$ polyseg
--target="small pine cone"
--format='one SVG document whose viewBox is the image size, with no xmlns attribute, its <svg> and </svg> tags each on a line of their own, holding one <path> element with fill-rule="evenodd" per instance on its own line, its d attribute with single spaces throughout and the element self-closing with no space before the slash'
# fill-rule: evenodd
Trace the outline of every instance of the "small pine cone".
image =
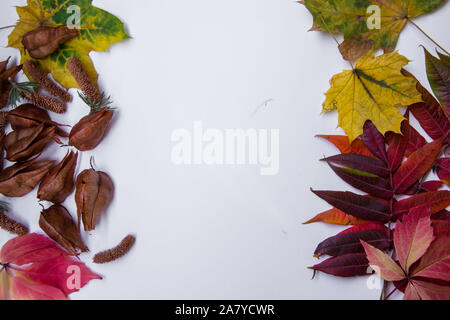
<svg viewBox="0 0 450 320">
<path fill-rule="evenodd" d="M 25 71 L 29 73 L 34 80 L 46 91 L 52 95 L 58 97 L 63 101 L 68 103 L 72 101 L 72 96 L 65 90 L 58 85 L 48 77 L 48 75 L 43 72 L 32 60 L 29 60 L 24 63 L 24 67 Z"/>
<path fill-rule="evenodd" d="M 98 104 L 102 102 L 102 97 L 97 87 L 95 86 L 78 58 L 73 57 L 68 60 L 68 68 L 71 73 L 80 87 L 80 88 L 87 98 L 94 104 Z"/>
<path fill-rule="evenodd" d="M 134 236 L 130 235 L 127 235 L 120 243 L 120 244 L 113 248 L 96 254 L 93 259 L 93 262 L 97 264 L 102 264 L 114 261 L 120 258 L 130 251 L 136 240 Z"/>
<path fill-rule="evenodd" d="M 41 107 L 49 111 L 61 114 L 65 112 L 67 110 L 66 109 L 65 105 L 61 102 L 51 97 L 39 94 L 35 92 L 30 92 L 23 96 L 24 98 L 28 100 L 33 104 Z"/>
<path fill-rule="evenodd" d="M 21 236 L 25 235 L 29 233 L 29 229 L 27 227 L 5 215 L 5 214 L 0 212 L 0 227 L 5 230 L 16 235 Z"/>
</svg>

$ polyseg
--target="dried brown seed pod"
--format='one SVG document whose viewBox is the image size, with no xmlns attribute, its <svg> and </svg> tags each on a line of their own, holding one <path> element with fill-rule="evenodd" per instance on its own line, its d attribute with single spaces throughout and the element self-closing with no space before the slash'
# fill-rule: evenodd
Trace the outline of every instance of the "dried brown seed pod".
<svg viewBox="0 0 450 320">
<path fill-rule="evenodd" d="M 41 59 L 45 58 L 53 53 L 58 50 L 61 45 L 70 40 L 78 36 L 78 30 L 74 29 L 70 29 L 65 26 L 61 26 L 59 27 L 40 27 L 36 29 L 25 34 L 22 39 L 22 43 L 32 58 L 37 59 Z"/>
<path fill-rule="evenodd" d="M 78 157 L 78 153 L 69 152 L 59 164 L 51 169 L 42 181 L 39 187 L 37 195 L 38 199 L 52 202 L 57 204 L 63 202 L 72 192 L 74 188 L 74 174 Z"/>
<path fill-rule="evenodd" d="M 101 110 L 90 114 L 81 119 L 72 129 L 69 136 L 69 145 L 73 146 L 81 151 L 86 151 L 91 150 L 97 147 L 101 142 L 105 136 L 109 128 L 110 123 L 115 112 L 111 109 L 106 107 Z"/>
<path fill-rule="evenodd" d="M 32 60 L 27 60 L 23 65 L 25 70 L 33 79 L 35 81 L 46 91 L 50 94 L 59 98 L 65 102 L 72 102 L 72 97 L 66 90 L 61 87 L 55 82 L 49 78 L 47 73 L 44 73 L 40 67 Z"/>
<path fill-rule="evenodd" d="M 9 98 L 9 94 L 12 88 L 12 85 L 9 80 L 13 80 L 17 74 L 22 68 L 22 65 L 10 67 L 9 69 L 6 69 L 7 63 L 8 65 L 9 57 L 6 61 L 2 62 L 2 71 L 0 71 L 0 109 L 5 108 L 8 103 Z"/>
<path fill-rule="evenodd" d="M 85 170 L 79 174 L 76 180 L 76 188 L 75 199 L 77 207 L 78 225 L 80 229 L 81 219 L 83 222 L 85 232 L 86 231 L 94 230 L 101 216 L 106 210 L 112 200 L 114 192 L 114 186 L 112 180 L 106 173 L 92 169 Z"/>
<path fill-rule="evenodd" d="M 5 230 L 11 233 L 21 236 L 25 235 L 29 233 L 29 228 L 24 225 L 20 223 L 9 217 L 2 212 L 0 212 L 0 227 Z"/>
<path fill-rule="evenodd" d="M 120 243 L 120 244 L 113 248 L 96 254 L 93 259 L 93 262 L 97 264 L 102 264 L 114 261 L 120 258 L 129 252 L 130 250 L 133 246 L 136 240 L 136 238 L 132 235 L 127 235 Z"/>
<path fill-rule="evenodd" d="M 6 159 L 10 161 L 23 161 L 42 152 L 55 135 L 55 127 L 49 127 L 45 128 L 44 124 L 29 128 L 14 130 L 5 137 L 4 142 L 4 147 L 6 151 Z"/>
<path fill-rule="evenodd" d="M 56 134 L 62 137 L 69 137 L 68 133 L 59 127 L 64 126 L 64 125 L 52 121 L 47 111 L 36 106 L 32 104 L 23 104 L 16 108 L 11 110 L 7 114 L 7 118 L 13 130 L 33 127 L 41 124 L 45 124 L 47 126 L 52 126 L 56 127 Z"/>
<path fill-rule="evenodd" d="M 68 69 L 78 84 L 80 88 L 85 95 L 92 104 L 97 104 L 101 103 L 102 99 L 101 94 L 95 84 L 94 84 L 84 68 L 80 60 L 75 57 L 73 57 L 68 60 Z"/>
<path fill-rule="evenodd" d="M 33 190 L 47 173 L 53 165 L 54 161 L 43 161 L 37 162 L 33 160 L 21 163 L 17 163 L 7 168 L 0 172 L 0 193 L 8 197 L 21 197 L 27 194 Z"/>
<path fill-rule="evenodd" d="M 41 94 L 40 94 L 33 91 L 25 94 L 22 94 L 22 97 L 26 99 L 33 104 L 41 107 L 49 111 L 54 112 L 60 114 L 64 113 L 66 110 L 66 106 L 60 101 L 54 98 Z"/>
<path fill-rule="evenodd" d="M 82 252 L 87 252 L 89 250 L 82 240 L 76 224 L 66 208 L 60 205 L 55 205 L 42 211 L 40 216 L 39 223 L 42 230 L 51 238 L 73 255 L 77 255 L 79 250 Z"/>
</svg>

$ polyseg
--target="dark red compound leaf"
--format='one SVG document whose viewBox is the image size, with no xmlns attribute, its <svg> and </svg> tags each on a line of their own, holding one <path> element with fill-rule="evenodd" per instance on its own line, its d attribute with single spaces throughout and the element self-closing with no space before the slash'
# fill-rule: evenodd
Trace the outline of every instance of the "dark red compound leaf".
<svg viewBox="0 0 450 320">
<path fill-rule="evenodd" d="M 450 158 L 441 158 L 436 161 L 434 169 L 436 173 L 441 181 L 448 185 L 450 185 Z"/>
<path fill-rule="evenodd" d="M 364 143 L 372 153 L 385 163 L 388 164 L 388 159 L 386 151 L 385 139 L 383 135 L 379 132 L 375 125 L 371 121 L 367 121 L 364 126 L 364 132 L 361 138 Z"/>
<path fill-rule="evenodd" d="M 402 163 L 405 156 L 406 151 L 408 147 L 409 125 L 408 121 L 403 121 L 402 126 L 402 134 L 392 133 L 392 138 L 388 146 L 387 154 L 388 160 L 388 165 L 392 172 L 395 172 L 399 168 Z"/>
<path fill-rule="evenodd" d="M 434 140 L 436 140 L 447 134 L 450 129 L 450 123 L 448 119 L 440 105 L 439 105 L 436 100 L 436 104 L 432 105 L 422 102 L 411 105 L 409 109 L 414 116 L 419 122 L 421 126 L 428 135 Z"/>
<path fill-rule="evenodd" d="M 352 186 L 360 190 L 368 193 L 373 196 L 388 199 L 392 198 L 393 194 L 392 189 L 388 181 L 382 178 L 374 176 L 370 176 L 352 173 L 344 168 L 337 167 L 332 165 L 333 164 L 328 163 L 332 169 L 339 177 Z"/>
<path fill-rule="evenodd" d="M 427 142 L 423 136 L 414 128 L 408 124 L 408 133 L 409 131 L 408 145 L 405 154 L 406 157 L 408 157 L 413 153 L 421 148 L 427 144 Z"/>
<path fill-rule="evenodd" d="M 369 274 L 369 266 L 367 258 L 365 253 L 354 253 L 341 256 L 329 258 L 321 263 L 309 268 L 315 271 L 320 271 L 332 275 L 340 277 L 346 277 L 363 276 Z"/>
<path fill-rule="evenodd" d="M 348 229 L 336 235 L 325 240 L 319 244 L 315 252 L 315 257 L 320 257 L 324 255 L 337 256 L 353 253 L 364 253 L 364 249 L 361 243 L 362 240 L 383 251 L 389 249 L 392 243 L 389 230 L 384 225 L 373 223 L 368 223 L 360 225 Z"/>
<path fill-rule="evenodd" d="M 431 218 L 433 220 L 439 220 L 446 221 L 450 221 L 450 211 L 449 211 L 445 209 L 443 210 L 442 210 L 437 213 L 432 215 Z"/>
<path fill-rule="evenodd" d="M 382 177 L 389 176 L 390 172 L 389 168 L 385 164 L 384 162 L 376 158 L 355 154 L 342 154 L 323 159 L 323 161 L 341 166 L 348 168 L 357 170 L 365 172 Z"/>
<path fill-rule="evenodd" d="M 419 192 L 432 192 L 437 191 L 441 188 L 443 187 L 443 182 L 439 180 L 433 180 L 431 181 L 427 181 L 423 183 L 422 182 L 421 189 L 420 188 Z"/>
<path fill-rule="evenodd" d="M 447 208 L 450 204 L 450 191 L 446 190 L 442 190 L 440 191 L 430 192 L 418 194 L 414 196 L 404 199 L 394 203 L 393 210 L 393 214 L 396 220 L 397 219 L 408 213 L 411 209 L 425 205 L 430 205 L 433 214 L 437 213 Z"/>
<path fill-rule="evenodd" d="M 429 171 L 432 167 L 442 148 L 444 140 L 448 136 L 444 136 L 441 138 L 431 143 L 427 144 L 412 154 L 410 156 L 402 165 L 394 175 L 393 182 L 394 180 L 394 191 L 398 194 L 403 194 Z"/>
<path fill-rule="evenodd" d="M 344 212 L 358 218 L 371 221 L 386 223 L 391 219 L 390 209 L 388 205 L 383 201 L 363 196 L 350 192 L 328 191 L 320 191 L 310 190 L 331 205 Z"/>
</svg>

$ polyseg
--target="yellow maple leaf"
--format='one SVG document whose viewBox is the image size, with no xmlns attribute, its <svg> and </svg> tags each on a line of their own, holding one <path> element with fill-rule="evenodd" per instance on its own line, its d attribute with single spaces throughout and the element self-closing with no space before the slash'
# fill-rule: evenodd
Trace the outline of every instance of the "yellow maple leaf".
<svg viewBox="0 0 450 320">
<path fill-rule="evenodd" d="M 92 5 L 92 0 L 27 0 L 27 5 L 22 7 L 16 7 L 19 18 L 14 29 L 9 36 L 8 41 L 8 46 L 19 49 L 21 54 L 21 64 L 27 60 L 32 60 L 39 64 L 44 71 L 52 74 L 53 78 L 66 88 L 78 88 L 78 84 L 67 69 L 67 62 L 71 57 L 75 57 L 79 58 L 92 80 L 96 83 L 98 75 L 89 56 L 90 51 L 106 51 L 110 45 L 129 38 L 125 30 L 122 22 L 115 16 L 103 10 Z M 66 24 L 70 16 L 70 8 L 74 5 L 78 7 L 81 14 L 79 35 L 75 38 L 62 45 L 58 50 L 46 58 L 37 60 L 32 58 L 25 49 L 22 43 L 22 39 L 25 34 L 41 26 L 50 27 L 57 27 Z"/>
<path fill-rule="evenodd" d="M 417 80 L 401 75 L 401 69 L 408 64 L 409 60 L 397 52 L 393 52 L 376 57 L 372 50 L 357 62 L 353 70 L 346 70 L 334 76 L 330 81 L 331 87 L 326 94 L 326 99 L 323 105 L 323 112 L 328 112 L 337 109 L 339 114 L 339 126 L 345 130 L 351 142 L 363 133 L 363 126 L 367 120 L 371 120 L 382 134 L 390 131 L 401 133 L 401 123 L 404 119 L 397 106 L 405 106 L 422 101 L 420 93 L 416 89 Z"/>
</svg>

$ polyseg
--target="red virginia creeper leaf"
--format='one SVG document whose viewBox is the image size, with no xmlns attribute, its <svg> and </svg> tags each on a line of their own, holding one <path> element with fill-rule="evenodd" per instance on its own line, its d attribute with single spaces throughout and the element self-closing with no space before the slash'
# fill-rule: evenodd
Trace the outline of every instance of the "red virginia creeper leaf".
<svg viewBox="0 0 450 320">
<path fill-rule="evenodd" d="M 52 286 L 61 290 L 66 295 L 79 291 L 83 287 L 90 281 L 96 279 L 102 279 L 100 276 L 94 273 L 85 266 L 84 263 L 77 261 L 70 257 L 57 257 L 57 258 L 39 263 L 35 263 L 23 270 L 19 271 L 15 271 L 15 273 L 35 282 Z M 74 278 L 71 282 L 71 275 L 79 276 L 79 280 Z"/>
<path fill-rule="evenodd" d="M 414 269 L 412 273 L 413 277 L 423 277 L 442 280 L 446 281 L 450 281 L 450 237 L 447 232 L 447 234 L 441 233 L 439 237 L 432 243 L 428 250 L 422 258 L 419 263 Z"/>
<path fill-rule="evenodd" d="M 354 254 L 349 254 L 337 257 L 333 257 L 326 260 L 321 263 L 309 268 L 316 271 L 320 271 L 328 274 L 340 277 L 346 277 L 363 276 L 368 274 L 368 267 L 369 269 L 368 261 L 364 253 L 358 253 Z"/>
<path fill-rule="evenodd" d="M 406 273 L 408 273 L 411 266 L 423 256 L 427 251 L 434 239 L 430 216 L 431 216 L 431 209 L 425 205 L 412 209 L 407 215 L 403 216 L 402 220 L 397 221 L 395 230 L 394 231 L 394 244 L 397 257 L 401 266 Z"/>
<path fill-rule="evenodd" d="M 370 221 L 376 221 L 385 223 L 389 221 L 391 217 L 390 213 L 390 209 L 388 205 L 382 201 L 366 197 L 350 192 L 322 191 L 316 191 L 312 190 L 312 192 L 333 206 L 348 214 L 358 218 Z"/>
<path fill-rule="evenodd" d="M 366 253 L 369 263 L 372 268 L 379 276 L 385 280 L 390 281 L 398 281 L 403 280 L 406 276 L 404 272 L 401 268 L 389 255 L 365 242 L 361 241 Z"/>
<path fill-rule="evenodd" d="M 7 242 L 2 248 L 0 252 L 0 260 L 3 264 L 7 263 L 17 265 L 22 265 L 37 262 L 48 260 L 63 255 L 68 255 L 68 253 L 59 247 L 52 241 L 48 238 L 38 234 L 32 233 L 34 234 L 28 234 L 24 236 L 15 238 Z"/>
<path fill-rule="evenodd" d="M 67 298 L 61 290 L 57 288 L 47 285 L 43 284 L 39 284 L 28 282 L 22 278 L 18 277 L 11 277 L 11 295 L 13 299 L 18 300 L 66 300 Z"/>
<path fill-rule="evenodd" d="M 402 165 L 394 175 L 394 181 L 395 191 L 397 194 L 401 194 L 405 192 L 421 178 L 424 174 L 430 170 L 441 151 L 444 139 L 446 139 L 446 136 L 440 139 L 426 145 L 412 154 Z"/>
<path fill-rule="evenodd" d="M 339 234 L 333 237 L 331 237 L 319 244 L 315 252 L 315 257 L 321 257 L 322 255 L 339 256 L 352 253 L 364 253 L 364 249 L 360 242 L 362 240 L 382 250 L 386 250 L 391 247 L 390 232 L 384 225 L 373 223 L 368 223 L 350 228 Z"/>
<path fill-rule="evenodd" d="M 450 300 L 450 286 L 444 286 L 429 282 L 413 279 L 409 283 L 406 289 L 404 299 L 407 300 Z"/>
</svg>

